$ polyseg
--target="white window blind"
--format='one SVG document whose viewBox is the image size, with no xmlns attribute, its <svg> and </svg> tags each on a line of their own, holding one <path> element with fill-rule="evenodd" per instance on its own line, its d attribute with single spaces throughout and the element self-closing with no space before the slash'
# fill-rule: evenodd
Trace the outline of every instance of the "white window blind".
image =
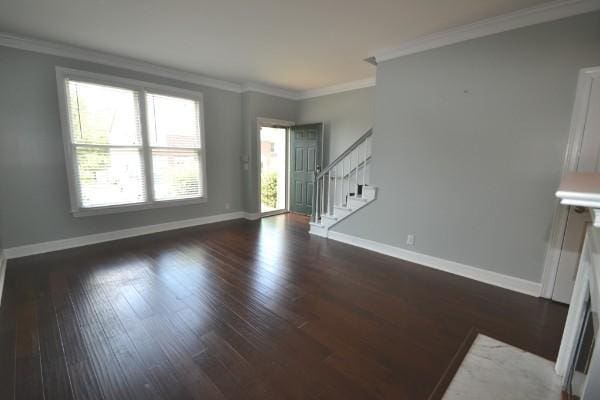
<svg viewBox="0 0 600 400">
<path fill-rule="evenodd" d="M 157 201 L 190 198 L 202 196 L 203 189 L 200 165 L 201 161 L 201 151 L 200 116 L 198 104 L 192 100 L 151 93 L 146 93 L 146 100 L 147 104 L 149 140 L 151 149 L 153 172 L 153 184 L 155 197 Z"/>
<path fill-rule="evenodd" d="M 68 94 L 68 106 L 70 113 L 71 137 L 78 181 L 77 193 L 81 207 L 86 208 L 115 205 L 141 203 L 146 201 L 145 181 L 143 167 L 142 142 L 138 104 L 139 95 L 135 91 L 89 83 L 67 80 Z"/>
<path fill-rule="evenodd" d="M 117 77 L 113 83 L 106 77 L 100 82 L 95 79 L 86 79 L 86 73 L 69 74 L 60 70 L 59 91 L 65 114 L 67 147 L 67 161 L 70 166 L 70 186 L 72 190 L 73 209 L 74 213 L 98 210 L 104 211 L 161 206 L 172 203 L 205 200 L 204 157 L 202 123 L 202 103 L 200 93 L 195 97 L 186 92 L 184 96 L 177 96 L 178 89 L 161 87 L 166 93 L 142 82 L 130 81 L 123 83 Z"/>
</svg>

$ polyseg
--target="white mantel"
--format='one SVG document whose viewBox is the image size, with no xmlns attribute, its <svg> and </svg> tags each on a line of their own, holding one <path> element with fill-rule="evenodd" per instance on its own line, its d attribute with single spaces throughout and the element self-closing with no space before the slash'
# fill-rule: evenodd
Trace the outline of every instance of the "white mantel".
<svg viewBox="0 0 600 400">
<path fill-rule="evenodd" d="M 600 173 L 582 173 L 578 172 L 565 175 L 556 194 L 564 205 L 584 207 L 589 209 L 593 219 L 593 226 L 588 227 L 578 267 L 577 275 L 556 365 L 556 371 L 559 375 L 564 376 L 576 350 L 577 337 L 583 320 L 585 304 L 589 294 L 591 301 L 591 307 L 596 316 L 600 310 Z M 584 391 L 583 400 L 594 399 L 600 399 L 600 341 L 597 342 L 593 352 Z"/>
<path fill-rule="evenodd" d="M 572 172 L 564 176 L 555 195 L 560 198 L 560 202 L 564 205 L 577 206 L 589 208 L 593 219 L 593 223 L 595 227 L 600 227 L 600 173 L 582 172 Z"/>
</svg>

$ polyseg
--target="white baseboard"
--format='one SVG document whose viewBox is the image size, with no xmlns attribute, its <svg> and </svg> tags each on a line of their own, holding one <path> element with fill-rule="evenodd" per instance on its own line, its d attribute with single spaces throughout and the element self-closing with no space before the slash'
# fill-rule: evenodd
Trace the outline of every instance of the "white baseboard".
<svg viewBox="0 0 600 400">
<path fill-rule="evenodd" d="M 3 290 L 6 272 L 7 262 L 4 252 L 0 249 L 0 304 L 1 306 Z"/>
<path fill-rule="evenodd" d="M 32 244 L 4 249 L 6 259 L 11 259 L 61 250 L 127 238 L 166 231 L 179 229 L 207 224 L 236 219 L 247 218 L 245 212 L 236 212 L 170 222 L 166 223 L 137 227 L 121 230 L 64 239 L 53 241 Z"/>
<path fill-rule="evenodd" d="M 439 258 L 403 249 L 398 247 L 353 236 L 333 231 L 329 231 L 327 236 L 331 239 L 366 249 L 428 267 L 475 280 L 532 296 L 539 297 L 541 292 L 541 283 L 531 281 L 494 272 L 444 259 Z"/>
<path fill-rule="evenodd" d="M 248 220 L 257 220 L 261 218 L 261 213 L 259 212 L 252 213 L 246 212 L 244 214 L 244 218 Z"/>
</svg>

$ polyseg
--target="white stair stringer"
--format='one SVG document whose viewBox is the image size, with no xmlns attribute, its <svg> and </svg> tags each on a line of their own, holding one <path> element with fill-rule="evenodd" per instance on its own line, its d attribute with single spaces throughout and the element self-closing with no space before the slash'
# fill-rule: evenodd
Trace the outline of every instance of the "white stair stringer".
<svg viewBox="0 0 600 400">
<path fill-rule="evenodd" d="M 344 219 L 355 213 L 360 209 L 376 199 L 377 188 L 372 186 L 364 186 L 362 189 L 362 195 L 357 197 L 353 196 L 348 197 L 346 206 L 333 206 L 333 215 L 327 214 L 322 215 L 320 221 L 310 222 L 310 228 L 309 233 L 319 236 L 326 237 L 329 229 Z"/>
</svg>

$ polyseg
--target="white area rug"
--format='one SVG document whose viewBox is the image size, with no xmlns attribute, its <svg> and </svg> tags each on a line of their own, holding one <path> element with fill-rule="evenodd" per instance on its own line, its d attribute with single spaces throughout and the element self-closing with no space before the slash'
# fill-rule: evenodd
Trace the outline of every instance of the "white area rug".
<svg viewBox="0 0 600 400">
<path fill-rule="evenodd" d="M 561 400 L 561 378 L 554 373 L 554 363 L 515 347 L 480 334 L 476 338 L 445 393 L 442 400 Z"/>
</svg>

